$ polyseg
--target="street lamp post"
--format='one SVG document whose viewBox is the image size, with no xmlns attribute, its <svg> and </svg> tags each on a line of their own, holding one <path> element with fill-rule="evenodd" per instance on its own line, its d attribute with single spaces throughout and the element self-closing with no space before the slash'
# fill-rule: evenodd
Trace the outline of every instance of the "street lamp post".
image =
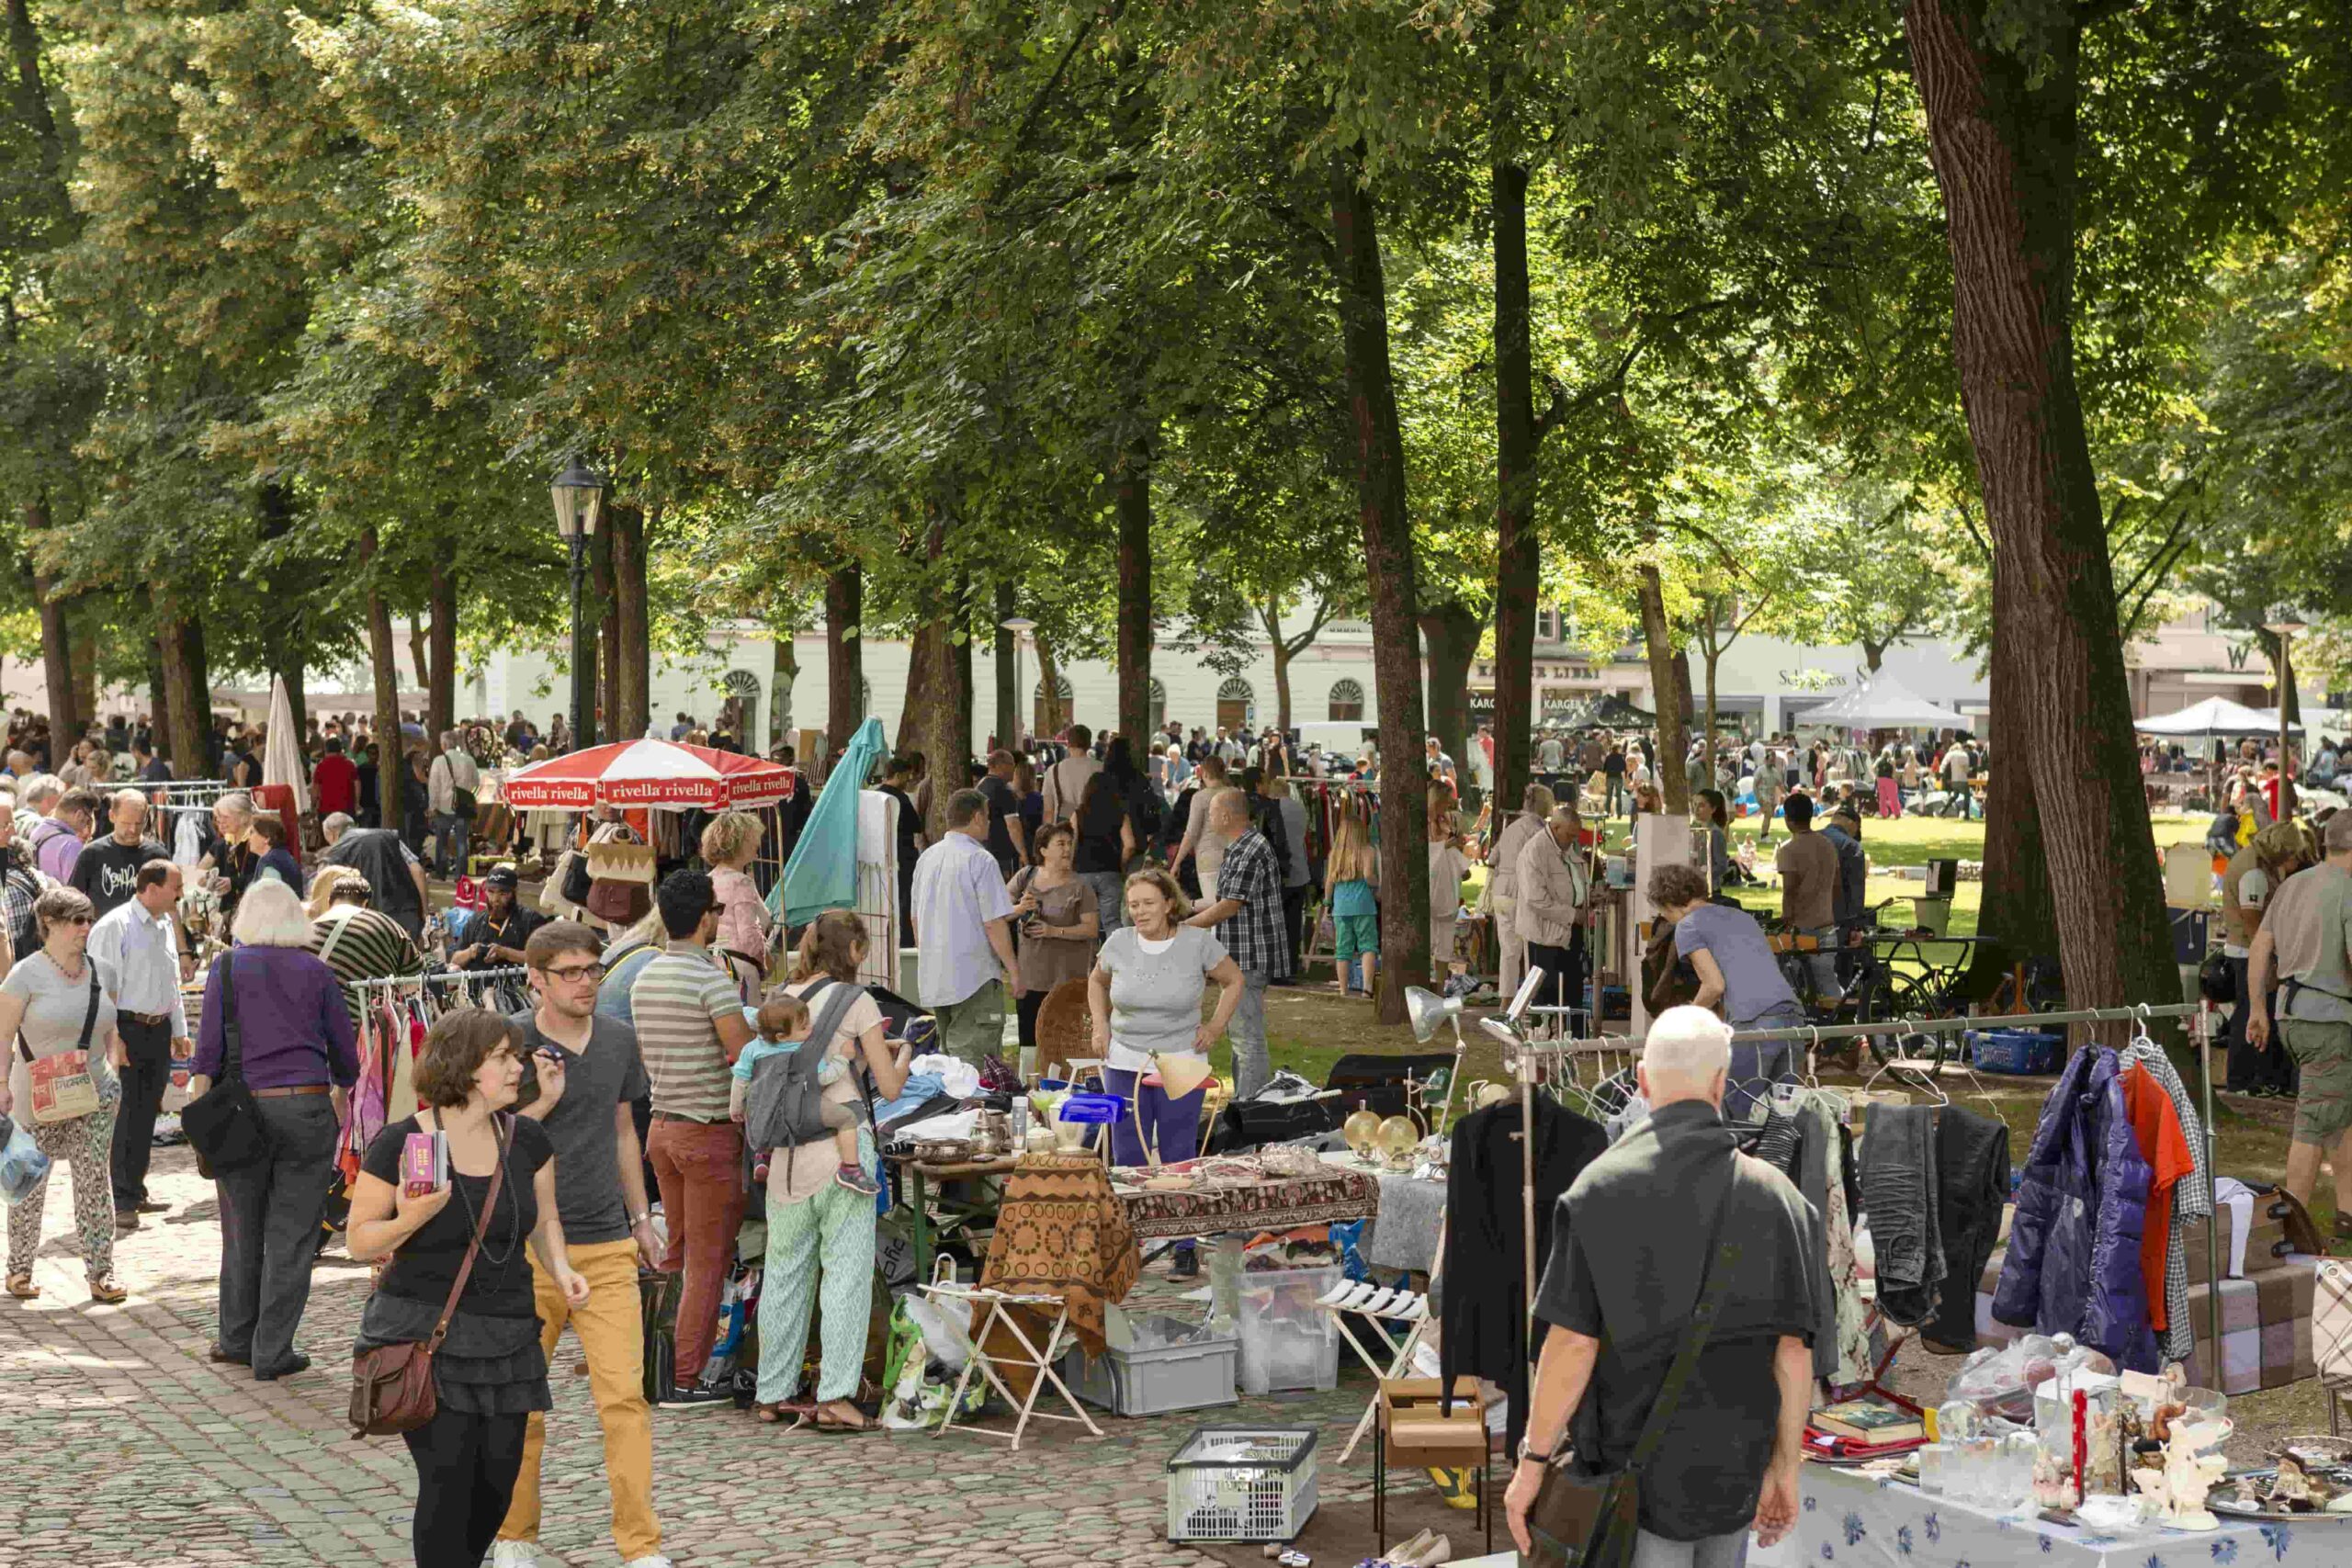
<svg viewBox="0 0 2352 1568">
<path fill-rule="evenodd" d="M 1021 722 L 1018 696 L 1021 686 L 1021 649 L 1023 643 L 1035 629 L 1037 623 L 1033 619 L 1016 615 L 999 622 L 1001 628 L 1014 634 L 1013 663 L 1016 729 L 1028 728 Z M 1022 750 L 1015 736 L 1001 738 L 1001 744 L 1020 755 Z"/>
<path fill-rule="evenodd" d="M 575 748 L 584 749 L 596 743 L 594 692 L 595 683 L 594 644 L 584 619 L 584 591 L 588 547 L 600 520 L 605 485 L 603 479 L 574 457 L 551 481 L 550 491 L 559 532 L 569 547 L 571 620 L 571 723 Z"/>
<path fill-rule="evenodd" d="M 2308 624 L 2290 606 L 2275 607 L 2264 626 L 2278 639 L 2278 683 L 2279 788 L 2276 819 L 2283 823 L 2293 816 L 2294 800 L 2290 772 L 2289 701 L 2294 681 L 2290 645 L 2293 636 L 2306 629 Z"/>
</svg>

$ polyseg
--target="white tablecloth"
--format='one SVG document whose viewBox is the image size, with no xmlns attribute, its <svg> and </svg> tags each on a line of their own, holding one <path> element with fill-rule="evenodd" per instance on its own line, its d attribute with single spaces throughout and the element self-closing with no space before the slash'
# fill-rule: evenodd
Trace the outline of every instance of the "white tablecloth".
<svg viewBox="0 0 2352 1568">
<path fill-rule="evenodd" d="M 2315 1523 L 2250 1524 L 2226 1518 L 2218 1532 L 2192 1533 L 2149 1528 L 2109 1534 L 2048 1524 L 2037 1518 L 2006 1518 L 1922 1494 L 1912 1484 L 1806 1462 L 1793 1560 L 1794 1568 L 1997 1568 L 2033 1562 L 2054 1568 L 2342 1568 L 2352 1562 L 2352 1524 Z"/>
</svg>

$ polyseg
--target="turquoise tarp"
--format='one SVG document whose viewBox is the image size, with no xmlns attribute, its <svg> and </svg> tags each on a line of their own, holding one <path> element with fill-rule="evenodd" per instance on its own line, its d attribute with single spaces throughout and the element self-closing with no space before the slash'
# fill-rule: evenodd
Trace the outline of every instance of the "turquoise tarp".
<svg viewBox="0 0 2352 1568">
<path fill-rule="evenodd" d="M 797 928 L 827 909 L 855 908 L 858 803 L 861 787 L 888 750 L 880 719 L 869 717 L 854 735 L 842 758 L 828 776 L 781 878 L 767 897 L 768 908 L 789 928 Z"/>
</svg>

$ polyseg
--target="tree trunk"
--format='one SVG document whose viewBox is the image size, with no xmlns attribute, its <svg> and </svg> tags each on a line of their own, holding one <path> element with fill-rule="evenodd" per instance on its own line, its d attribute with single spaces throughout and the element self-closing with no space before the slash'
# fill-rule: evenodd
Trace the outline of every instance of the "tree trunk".
<svg viewBox="0 0 2352 1568">
<path fill-rule="evenodd" d="M 2275 667 L 2278 711 L 2280 719 L 2278 733 L 2280 776 L 2278 815 L 2278 821 L 2290 820 L 2294 813 L 2294 794 L 2290 726 L 2300 721 L 2299 703 L 2289 636 L 2275 636 Z"/>
<path fill-rule="evenodd" d="M 181 617 L 172 591 L 160 581 L 153 591 L 158 626 L 157 641 L 164 684 L 164 709 L 171 729 L 158 740 L 176 778 L 194 780 L 209 777 L 212 763 L 209 738 L 209 710 L 199 631 L 195 621 Z"/>
<path fill-rule="evenodd" d="M 997 585 L 994 595 L 995 625 L 992 633 L 996 745 L 1005 750 L 1018 750 L 1023 730 L 1018 687 L 1019 642 L 1016 634 L 1002 624 L 1018 616 L 1016 591 L 1009 581 Z"/>
<path fill-rule="evenodd" d="M 926 598 L 932 615 L 918 624 L 910 649 L 907 694 L 896 744 L 899 752 L 921 751 L 928 761 L 933 785 L 923 828 L 935 842 L 946 831 L 947 800 L 965 785 L 964 763 L 969 752 L 973 696 L 967 637 L 959 649 L 955 633 L 969 617 L 964 585 L 957 583 Z M 933 510 L 923 548 L 935 571 L 944 553 L 948 523 L 944 511 Z"/>
<path fill-rule="evenodd" d="M 828 693 L 825 765 L 845 749 L 863 717 L 862 689 L 862 630 L 863 584 L 861 565 L 852 558 L 827 577 L 825 592 Z"/>
<path fill-rule="evenodd" d="M 1426 772 L 1419 764 L 1424 736 L 1416 567 L 1408 507 L 1405 463 L 1390 355 L 1384 276 L 1374 196 L 1363 183 L 1360 155 L 1341 159 L 1332 172 L 1330 197 L 1335 277 L 1343 342 L 1344 382 L 1371 604 L 1381 754 L 1380 822 L 1382 841 L 1398 851 L 1380 857 L 1381 987 L 1376 1004 L 1378 1021 L 1391 1025 L 1405 1022 L 1404 995 L 1396 976 L 1418 976 L 1430 972 L 1428 856 L 1404 850 L 1425 842 Z"/>
<path fill-rule="evenodd" d="M 1139 751 L 1148 739 L 1150 667 L 1153 636 L 1153 592 L 1151 578 L 1151 432 L 1146 431 L 1130 443 L 1121 457 L 1113 481 L 1118 533 L 1118 587 L 1116 643 L 1118 732 L 1129 738 L 1131 750 Z"/>
<path fill-rule="evenodd" d="M 372 675 L 378 789 L 383 822 L 396 827 L 400 818 L 399 800 L 405 767 L 400 713 L 400 669 L 390 611 L 369 570 L 380 547 L 376 531 L 371 525 L 362 533 L 358 552 L 362 576 L 368 581 L 367 602 L 368 633 Z"/>
<path fill-rule="evenodd" d="M 1662 581 L 1656 566 L 1645 563 L 1639 570 L 1639 606 L 1657 718 L 1657 771 L 1666 812 L 1679 816 L 1688 812 L 1688 785 L 1684 760 L 1687 750 L 1687 664 L 1679 671 L 1663 600 Z"/>
<path fill-rule="evenodd" d="M 59 761 L 80 733 L 85 716 L 76 713 L 73 642 L 66 604 L 57 596 L 53 581 L 46 570 L 35 564 L 31 575 L 41 635 L 43 673 L 52 747 L 52 762 Z M 49 528 L 51 518 L 46 501 L 37 499 L 23 505 L 23 523 L 28 545 Z"/>
<path fill-rule="evenodd" d="M 767 751 L 772 756 L 778 746 L 791 742 L 793 695 L 798 671 L 796 634 L 788 629 L 773 637 Z"/>
<path fill-rule="evenodd" d="M 436 559 L 430 568 L 428 608 L 430 615 L 431 678 L 428 686 L 428 716 L 424 727 L 431 748 L 437 750 L 439 736 L 456 728 L 457 642 L 458 592 L 453 570 L 446 559 Z"/>
<path fill-rule="evenodd" d="M 290 644 L 288 651 L 281 655 L 281 668 L 276 672 L 277 678 L 283 682 L 288 695 L 293 729 L 292 737 L 299 750 L 308 731 L 307 698 L 305 690 L 307 672 L 305 662 L 300 653 L 290 649 L 300 644 Z"/>
<path fill-rule="evenodd" d="M 1468 761 L 1469 733 L 1468 674 L 1484 628 L 1480 616 L 1457 600 L 1423 611 L 1419 621 L 1426 649 L 1429 733 L 1438 736 L 1443 750 L 1457 761 L 1457 779 L 1468 779 L 1474 772 Z"/>
<path fill-rule="evenodd" d="M 427 693 L 427 708 L 417 716 L 429 728 L 433 663 L 430 644 L 424 619 L 412 614 L 407 619 L 411 656 L 417 686 Z"/>
<path fill-rule="evenodd" d="M 609 739 L 642 738 L 650 727 L 650 631 L 647 579 L 649 525 L 658 526 L 662 511 L 658 504 L 649 511 L 637 505 L 616 506 L 610 513 L 616 609 L 614 622 L 616 648 L 614 675 L 617 693 Z M 748 750 L 757 750 L 750 736 L 738 733 Z"/>
<path fill-rule="evenodd" d="M 1494 279 L 1494 337 L 1497 383 L 1497 569 L 1495 591 L 1494 709 L 1494 792 L 1498 802 L 1517 803 L 1532 773 L 1533 712 L 1533 646 L 1541 590 L 1541 554 L 1534 513 L 1540 440 L 1533 405 L 1530 288 L 1527 259 L 1526 168 L 1500 162 L 1491 171 Z M 1504 29 L 1515 20 L 1517 6 L 1497 6 L 1494 25 L 1498 41 L 1490 95 L 1499 107 L 1508 101 Z"/>
<path fill-rule="evenodd" d="M 1724 646 L 1711 639 L 1702 646 L 1704 672 L 1704 721 L 1702 747 L 1703 785 L 1713 788 L 1719 776 L 1717 763 L 1718 708 L 1718 667 Z"/>
<path fill-rule="evenodd" d="M 1039 687 L 1046 736 L 1057 739 L 1063 732 L 1069 720 L 1060 697 L 1060 674 L 1051 649 L 1042 637 L 1033 635 L 1040 669 Z"/>
<path fill-rule="evenodd" d="M 2052 897 L 2071 914 L 2058 931 L 2069 1004 L 2077 1008 L 2169 999 L 2178 989 L 2137 754 L 2106 533 L 2073 371 L 2072 316 L 2075 260 L 2079 33 L 2064 19 L 2035 34 L 2046 48 L 2033 62 L 1981 49 L 1986 0 L 1908 0 L 1905 24 L 1947 219 L 1955 276 L 1954 353 L 1999 570 L 2016 573 L 2018 616 L 1994 631 L 2034 649 L 2038 674 L 2021 749 L 1996 757 L 1996 769 L 2025 763 L 2031 770 Z M 2120 1041 L 2124 1028 L 2098 1032 Z"/>
<path fill-rule="evenodd" d="M 1278 612 L 1269 609 L 1262 614 L 1270 634 L 1270 651 L 1275 688 L 1278 727 L 1286 734 L 1291 728 L 1293 712 L 1290 671 L 1295 655 L 1281 632 Z"/>
<path fill-rule="evenodd" d="M 166 684 L 160 642 L 152 636 L 149 640 L 148 669 L 150 744 L 159 755 L 163 752 L 169 731 L 169 709 Z"/>
<path fill-rule="evenodd" d="M 1880 671 L 1883 655 L 1890 645 L 1864 638 L 1860 645 L 1864 653 L 1866 671 L 1873 677 Z"/>
<path fill-rule="evenodd" d="M 2013 962 L 2060 955 L 2057 914 L 2043 850 L 2041 812 L 2030 767 L 2028 706 L 2035 701 L 2037 655 L 2022 637 L 1996 635 L 1989 646 L 1990 719 L 1988 739 L 1993 764 L 1988 774 L 1979 931 L 1998 938 Z M 2018 572 L 2005 570 L 1996 561 L 1993 583 L 1994 622 L 2015 625 L 2019 618 L 2015 604 Z"/>
</svg>

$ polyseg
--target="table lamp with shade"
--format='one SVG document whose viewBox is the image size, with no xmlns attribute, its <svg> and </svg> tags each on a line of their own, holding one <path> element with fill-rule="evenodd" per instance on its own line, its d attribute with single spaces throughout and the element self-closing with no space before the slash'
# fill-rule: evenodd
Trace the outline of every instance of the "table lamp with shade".
<svg viewBox="0 0 2352 1568">
<path fill-rule="evenodd" d="M 1453 1063 L 1436 1124 L 1431 1130 L 1442 1136 L 1444 1133 L 1452 1101 L 1462 1069 L 1466 1045 L 1459 1022 L 1464 1002 L 1460 997 L 1443 997 L 1420 987 L 1408 987 L 1405 993 L 1408 1017 L 1417 1042 L 1426 1043 L 1436 1034 L 1442 1022 L 1451 1022 L 1455 1044 Z"/>
</svg>

